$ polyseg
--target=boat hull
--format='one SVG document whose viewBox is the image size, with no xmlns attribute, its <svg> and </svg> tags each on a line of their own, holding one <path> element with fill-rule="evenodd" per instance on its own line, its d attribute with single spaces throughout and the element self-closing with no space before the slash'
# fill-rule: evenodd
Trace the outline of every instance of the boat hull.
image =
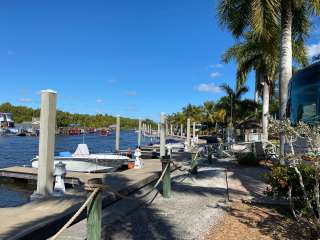
<svg viewBox="0 0 320 240">
<path fill-rule="evenodd" d="M 123 156 L 113 155 L 95 154 L 91 154 L 87 156 L 80 156 L 60 157 L 56 156 L 54 159 L 54 164 L 56 164 L 60 161 L 66 164 L 66 171 L 83 172 L 110 172 L 115 171 L 124 165 L 128 163 L 129 158 Z M 32 159 L 32 167 L 37 168 L 38 166 L 38 158 Z"/>
<path fill-rule="evenodd" d="M 78 172 L 85 172 L 89 173 L 94 172 L 110 172 L 114 170 L 114 168 L 113 167 L 103 166 L 98 164 L 85 161 L 69 160 L 54 160 L 54 164 L 56 164 L 61 161 L 63 163 L 66 165 L 66 169 L 67 171 Z M 38 160 L 36 159 L 32 161 L 32 167 L 34 168 L 38 168 Z"/>
</svg>

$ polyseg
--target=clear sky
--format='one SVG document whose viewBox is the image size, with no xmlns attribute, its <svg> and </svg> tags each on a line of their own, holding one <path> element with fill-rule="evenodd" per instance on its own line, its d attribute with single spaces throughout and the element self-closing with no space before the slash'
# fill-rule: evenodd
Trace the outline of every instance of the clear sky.
<svg viewBox="0 0 320 240">
<path fill-rule="evenodd" d="M 58 108 L 65 111 L 94 114 L 103 113 L 133 117 L 147 117 L 157 120 L 160 112 L 172 113 L 179 110 L 188 103 L 199 104 L 206 100 L 215 100 L 223 95 L 218 87 L 221 83 L 228 83 L 234 86 L 235 78 L 235 63 L 224 65 L 220 63 L 222 53 L 235 42 L 228 32 L 221 29 L 216 20 L 215 7 L 217 1 L 211 0 L 100 0 L 85 1 L 81 0 L 29 1 L 1 0 L 0 17 L 0 72 L 1 86 L 0 103 L 8 101 L 14 104 L 39 107 L 40 102 L 39 89 L 55 89 L 58 93 Z M 315 28 L 309 42 L 311 51 L 320 53 L 320 30 Z M 253 97 L 253 79 L 251 75 L 248 83 L 250 91 L 246 97 Z"/>
</svg>

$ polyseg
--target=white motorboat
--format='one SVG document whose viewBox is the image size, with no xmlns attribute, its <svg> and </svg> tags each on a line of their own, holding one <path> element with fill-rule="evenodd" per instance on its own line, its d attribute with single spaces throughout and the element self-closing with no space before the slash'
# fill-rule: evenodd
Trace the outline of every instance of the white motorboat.
<svg viewBox="0 0 320 240">
<path fill-rule="evenodd" d="M 171 152 L 183 152 L 185 149 L 185 144 L 183 143 L 176 142 L 178 143 L 168 143 L 164 146 Z"/>
<path fill-rule="evenodd" d="M 230 150 L 235 153 L 248 152 L 252 151 L 251 150 L 250 147 L 251 143 L 249 142 L 244 142 L 242 143 L 234 143 L 230 145 Z"/>
<path fill-rule="evenodd" d="M 54 164 L 55 164 L 61 161 L 62 163 L 66 164 L 66 171 L 85 172 L 106 172 L 115 171 L 123 165 L 128 163 L 129 157 L 119 155 L 104 153 L 106 154 L 90 154 L 87 144 L 78 144 L 76 151 L 72 154 L 68 152 L 63 152 L 58 155 L 54 157 Z M 32 167 L 37 168 L 38 164 L 39 157 L 38 156 L 32 159 Z"/>
</svg>

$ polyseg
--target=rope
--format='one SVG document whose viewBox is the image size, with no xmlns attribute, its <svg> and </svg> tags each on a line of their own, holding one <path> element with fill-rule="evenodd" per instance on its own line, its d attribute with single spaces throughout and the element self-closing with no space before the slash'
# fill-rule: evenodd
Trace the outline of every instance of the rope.
<svg viewBox="0 0 320 240">
<path fill-rule="evenodd" d="M 124 199 L 134 200 L 138 200 L 143 198 L 148 195 L 156 189 L 159 184 L 162 180 L 166 171 L 170 164 L 170 162 L 168 162 L 160 177 L 156 183 L 152 188 L 151 190 L 144 194 L 138 197 L 130 197 L 126 195 L 120 193 L 116 190 L 114 189 L 109 185 L 103 184 L 105 185 L 95 184 L 91 184 L 90 187 L 98 187 L 102 189 L 107 189 L 113 193 L 117 196 Z"/>
<path fill-rule="evenodd" d="M 166 165 L 160 177 L 150 191 L 136 198 L 130 197 L 122 194 L 112 188 L 111 186 L 107 185 L 92 184 L 87 186 L 90 190 L 94 190 L 84 203 L 78 210 L 69 220 L 51 239 L 54 240 L 58 239 L 58 238 L 64 230 L 68 228 L 87 206 L 97 193 L 99 191 L 102 189 L 108 189 L 116 195 L 122 198 L 127 199 L 135 200 L 144 198 L 146 196 L 156 189 L 159 184 L 162 180 L 164 176 L 165 173 L 170 165 L 171 161 L 166 164 Z"/>
<path fill-rule="evenodd" d="M 184 169 L 182 165 L 179 165 L 173 161 L 172 162 L 173 166 L 175 166 L 179 171 L 186 172 L 190 170 L 191 169 L 185 168 Z"/>
<path fill-rule="evenodd" d="M 85 208 L 97 193 L 100 189 L 98 188 L 96 188 L 87 199 L 84 203 L 79 209 L 73 216 L 74 217 L 70 218 L 68 222 L 52 237 L 52 240 L 54 240 L 58 239 L 58 238 L 64 230 L 70 226 L 74 221 L 82 212 Z"/>
</svg>

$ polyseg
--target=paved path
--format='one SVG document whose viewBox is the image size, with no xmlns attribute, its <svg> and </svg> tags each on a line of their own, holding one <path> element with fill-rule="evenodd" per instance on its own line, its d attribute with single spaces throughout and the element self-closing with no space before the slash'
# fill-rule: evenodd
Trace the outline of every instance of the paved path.
<svg viewBox="0 0 320 240">
<path fill-rule="evenodd" d="M 104 239 L 201 239 L 206 233 L 210 226 L 219 223 L 223 216 L 228 205 L 226 202 L 226 190 L 225 167 L 229 168 L 228 174 L 229 186 L 229 191 L 231 200 L 236 200 L 249 199 L 263 197 L 262 192 L 265 186 L 262 181 L 262 173 L 268 170 L 262 167 L 256 168 L 249 167 L 249 168 L 240 167 L 226 161 L 222 164 L 206 165 L 200 166 L 198 175 L 193 176 L 188 173 L 177 171 L 173 173 L 172 180 L 172 198 L 168 199 L 162 198 L 161 193 L 157 195 L 151 204 L 149 204 L 151 197 L 141 200 L 134 201 L 130 200 L 122 200 L 117 203 L 119 205 L 104 209 L 103 214 L 103 233 Z M 67 230 L 61 239 L 85 239 L 86 233 L 86 223 L 85 219 Z"/>
</svg>

